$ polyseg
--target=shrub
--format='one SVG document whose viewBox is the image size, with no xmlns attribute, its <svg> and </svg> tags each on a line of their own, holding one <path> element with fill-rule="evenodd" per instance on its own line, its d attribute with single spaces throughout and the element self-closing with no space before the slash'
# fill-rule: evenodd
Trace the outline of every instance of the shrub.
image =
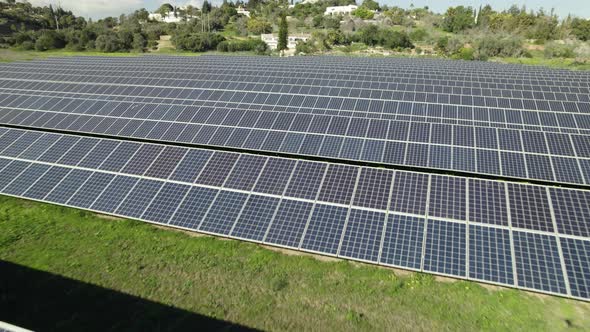
<svg viewBox="0 0 590 332">
<path fill-rule="evenodd" d="M 229 52 L 252 51 L 256 53 L 256 54 L 263 55 L 268 53 L 269 49 L 267 44 L 263 41 L 259 39 L 250 39 L 246 40 L 233 40 L 229 41 L 227 40 L 220 42 L 217 46 L 217 51 L 222 52 Z"/>
<path fill-rule="evenodd" d="M 312 41 L 305 42 L 301 41 L 298 41 L 296 45 L 296 54 L 312 54 L 317 52 L 317 47 L 316 47 L 314 42 Z"/>
<path fill-rule="evenodd" d="M 410 39 L 415 42 L 416 41 L 423 41 L 428 37 L 428 33 L 425 29 L 419 28 L 412 30 L 409 35 Z"/>
<path fill-rule="evenodd" d="M 545 45 L 544 54 L 544 58 L 574 58 L 575 56 L 574 47 L 570 45 L 559 44 L 554 42 L 550 42 Z"/>
<path fill-rule="evenodd" d="M 103 34 L 98 36 L 95 42 L 95 47 L 97 51 L 105 52 L 110 53 L 119 51 L 121 48 L 120 42 L 115 34 L 110 33 L 108 34 Z"/>
<path fill-rule="evenodd" d="M 23 50 L 33 50 L 35 48 L 35 44 L 31 41 L 28 40 L 23 42 L 22 43 L 20 46 Z"/>
<path fill-rule="evenodd" d="M 414 46 L 410 40 L 409 36 L 404 32 L 400 31 L 396 31 L 389 29 L 385 29 L 381 31 L 379 43 L 383 46 L 390 49 L 405 48 L 413 48 Z"/>
<path fill-rule="evenodd" d="M 474 49 L 470 48 L 466 48 L 464 47 L 459 50 L 459 51 L 454 57 L 455 59 L 468 60 L 475 60 L 475 58 L 474 53 L 475 53 Z"/>
<path fill-rule="evenodd" d="M 217 49 L 218 44 L 224 41 L 226 39 L 224 37 L 216 33 L 185 33 L 181 34 L 178 34 L 173 37 L 172 40 L 178 50 L 182 50 L 196 52 L 202 52 Z"/>
<path fill-rule="evenodd" d="M 486 36 L 475 41 L 477 53 L 482 57 L 494 57 L 498 56 L 503 57 L 521 57 L 526 55 L 527 51 L 523 48 L 521 39 L 514 37 L 506 37 Z"/>
<path fill-rule="evenodd" d="M 58 33 L 54 31 L 43 31 L 37 39 L 35 43 L 35 49 L 38 51 L 45 51 L 53 49 L 61 48 L 65 48 L 65 40 L 63 36 Z"/>
<path fill-rule="evenodd" d="M 362 6 L 352 12 L 351 15 L 354 16 L 355 16 L 364 20 L 369 20 L 374 18 L 374 12 Z"/>
</svg>

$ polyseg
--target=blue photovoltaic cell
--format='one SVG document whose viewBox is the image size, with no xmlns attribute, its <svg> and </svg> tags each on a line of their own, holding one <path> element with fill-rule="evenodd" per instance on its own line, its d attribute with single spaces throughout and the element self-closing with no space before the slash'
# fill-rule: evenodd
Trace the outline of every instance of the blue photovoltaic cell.
<svg viewBox="0 0 590 332">
<path fill-rule="evenodd" d="M 70 199 L 66 204 L 82 208 L 87 208 L 91 206 L 96 199 L 108 185 L 114 176 L 114 175 L 106 173 L 95 172 L 74 195 Z"/>
<path fill-rule="evenodd" d="M 156 195 L 164 182 L 145 179 L 141 179 L 117 209 L 116 214 L 127 216 L 133 218 L 139 218 Z"/>
<path fill-rule="evenodd" d="M 233 153 L 219 152 L 215 152 L 206 165 L 196 181 L 196 183 L 214 186 L 221 186 L 224 182 L 234 165 L 240 154 Z"/>
<path fill-rule="evenodd" d="M 59 140 L 42 154 L 34 157 L 38 157 L 37 160 L 45 162 L 55 162 L 64 155 L 67 151 L 81 138 L 72 136 L 62 136 Z"/>
<path fill-rule="evenodd" d="M 554 188 L 550 188 L 551 202 L 553 207 L 557 228 L 559 233 L 579 236 L 590 237 L 590 192 L 586 191 Z"/>
<path fill-rule="evenodd" d="M 17 196 L 22 194 L 46 172 L 50 167 L 50 166 L 43 164 L 31 164 L 28 168 L 17 177 L 7 186 L 1 191 L 5 194 L 15 195 Z"/>
<path fill-rule="evenodd" d="M 207 162 L 213 153 L 213 152 L 204 150 L 200 150 L 190 149 L 186 154 L 182 160 L 174 171 L 170 177 L 171 180 L 180 181 L 182 182 L 193 183 L 200 173 L 203 167 Z"/>
<path fill-rule="evenodd" d="M 255 186 L 254 191 L 257 192 L 277 195 L 281 195 L 286 187 L 294 167 L 297 161 L 295 160 L 279 158 L 270 158 L 267 162 Z"/>
<path fill-rule="evenodd" d="M 263 238 L 273 217 L 280 200 L 273 197 L 252 195 L 248 200 L 230 235 L 246 239 L 257 241 L 263 240 Z"/>
<path fill-rule="evenodd" d="M 265 241 L 269 243 L 296 248 L 298 247 L 311 211 L 314 204 L 306 202 L 289 200 L 283 199 L 280 204 L 275 217 L 268 231 Z"/>
<path fill-rule="evenodd" d="M 31 165 L 30 163 L 16 160 L 12 162 L 8 165 L 3 168 L 0 172 L 0 190 L 4 189 L 8 185 L 17 177 L 27 168 Z"/>
<path fill-rule="evenodd" d="M 510 243 L 510 235 L 508 230 L 474 225 L 469 225 L 469 277 L 477 279 L 501 283 L 510 285 L 514 284 Z"/>
<path fill-rule="evenodd" d="M 228 235 L 248 196 L 247 194 L 225 191 L 221 191 L 211 206 L 209 212 L 205 216 L 199 228 L 199 231 L 204 231 L 224 235 Z"/>
<path fill-rule="evenodd" d="M 31 132 L 26 132 L 21 136 L 17 140 L 12 142 L 8 140 L 10 139 L 0 138 L 1 143 L 0 146 L 3 146 L 10 142 L 13 143 L 1 152 L 2 156 L 16 157 L 26 149 L 40 137 L 43 133 Z"/>
<path fill-rule="evenodd" d="M 265 157 L 244 154 L 241 155 L 224 185 L 224 187 L 248 191 L 252 190 L 266 162 L 267 158 Z"/>
<path fill-rule="evenodd" d="M 122 173 L 138 175 L 143 175 L 152 164 L 163 149 L 163 146 L 159 145 L 147 144 L 143 144 L 137 151 L 132 158 L 130 158 L 121 171 Z"/>
<path fill-rule="evenodd" d="M 308 199 L 312 200 L 316 198 L 318 190 L 322 182 L 327 166 L 327 164 L 323 163 L 311 162 L 300 160 L 295 169 L 284 196 Z"/>
<path fill-rule="evenodd" d="M 327 171 L 318 199 L 322 201 L 344 204 L 349 204 L 353 194 L 359 167 L 335 164 L 330 164 Z"/>
<path fill-rule="evenodd" d="M 64 155 L 56 162 L 59 164 L 75 166 L 97 145 L 100 140 L 96 139 L 83 137 Z"/>
<path fill-rule="evenodd" d="M 191 186 L 174 183 L 165 183 L 157 195 L 143 214 L 141 218 L 146 220 L 163 223 L 167 223 L 174 213 L 187 192 Z"/>
<path fill-rule="evenodd" d="M 117 147 L 121 143 L 118 141 L 106 140 L 102 140 L 76 165 L 80 167 L 94 168 L 98 168 Z"/>
<path fill-rule="evenodd" d="M 387 220 L 380 263 L 413 269 L 420 269 L 424 231 L 424 219 L 415 217 L 392 214 L 390 213 Z"/>
<path fill-rule="evenodd" d="M 54 166 L 48 171 L 34 184 L 22 195 L 27 198 L 36 199 L 41 199 L 47 195 L 70 171 L 72 169 L 60 167 Z"/>
<path fill-rule="evenodd" d="M 73 169 L 58 185 L 54 187 L 52 191 L 48 193 L 44 200 L 60 204 L 64 204 L 87 179 L 92 175 L 92 171 L 81 170 L 77 169 Z"/>
<path fill-rule="evenodd" d="M 452 148 L 449 146 L 431 145 L 429 153 L 429 161 L 430 167 L 436 168 L 447 169 L 451 169 L 452 167 L 451 160 L 452 162 Z"/>
<path fill-rule="evenodd" d="M 466 180 L 462 178 L 443 176 L 433 175 L 431 182 L 430 202 L 429 215 L 446 218 L 450 218 L 460 220 L 465 220 L 466 214 Z"/>
<path fill-rule="evenodd" d="M 99 169 L 104 170 L 117 172 L 127 164 L 132 156 L 137 152 L 141 145 L 137 143 L 123 141 L 108 157 L 100 166 Z"/>
<path fill-rule="evenodd" d="M 113 213 L 122 201 L 132 189 L 139 180 L 139 178 L 119 175 L 115 177 L 93 204 L 90 209 L 102 211 L 109 213 Z"/>
<path fill-rule="evenodd" d="M 426 204 L 428 188 L 429 174 L 396 171 L 391 196 L 390 210 L 392 211 L 417 214 L 423 216 L 426 212 Z"/>
<path fill-rule="evenodd" d="M 557 182 L 584 184 L 583 176 L 580 170 L 577 160 L 573 158 L 557 157 L 553 156 L 551 159 L 555 173 L 555 178 Z"/>
<path fill-rule="evenodd" d="M 522 287 L 564 294 L 566 293 L 566 289 L 558 251 L 557 243 L 554 236 L 533 233 L 513 231 L 514 250 L 516 263 L 516 270 L 518 278 L 518 285 Z"/>
<path fill-rule="evenodd" d="M 457 223 L 434 220 L 428 220 L 424 262 L 424 270 L 429 271 L 458 276 L 466 276 L 466 225 L 462 223 Z"/>
<path fill-rule="evenodd" d="M 319 204 L 315 207 L 302 243 L 302 248 L 318 252 L 335 255 L 337 252 L 344 225 L 346 220 L 348 209 L 342 207 Z"/>
<path fill-rule="evenodd" d="M 12 160 L 3 158 L 0 157 L 0 171 L 2 171 L 6 166 L 12 162 Z"/>
<path fill-rule="evenodd" d="M 497 225 L 508 226 L 508 218 L 506 206 L 506 200 L 505 187 L 503 183 L 499 182 L 485 180 L 469 179 L 469 217 L 470 221 Z"/>
<path fill-rule="evenodd" d="M 554 231 L 551 217 L 549 204 L 545 189 L 544 187 L 512 183 L 508 183 L 508 190 L 511 218 L 512 227 L 522 228 L 552 232 Z"/>
<path fill-rule="evenodd" d="M 349 216 L 339 255 L 373 262 L 377 262 L 379 257 L 379 250 L 382 236 L 382 232 L 385 220 L 385 213 L 364 210 L 352 209 Z"/>
<path fill-rule="evenodd" d="M 393 171 L 370 168 L 362 168 L 354 198 L 353 204 L 359 206 L 378 209 L 382 210 L 386 210 L 388 206 L 389 197 L 393 175 Z"/>
<path fill-rule="evenodd" d="M 526 160 L 528 171 L 528 176 L 537 179 L 542 179 L 550 181 L 553 181 L 554 179 L 551 162 L 550 158 L 548 156 L 527 154 L 526 156 Z"/>
<path fill-rule="evenodd" d="M 526 178 L 527 174 L 524 157 L 522 154 L 518 153 L 501 151 L 500 153 L 501 161 L 502 173 L 503 175 L 518 178 Z"/>
<path fill-rule="evenodd" d="M 144 174 L 144 176 L 149 177 L 154 177 L 158 178 L 167 179 L 170 175 L 175 169 L 186 153 L 187 149 L 169 146 L 164 148 L 164 149 L 150 167 Z"/>
<path fill-rule="evenodd" d="M 565 238 L 561 238 L 561 245 L 570 288 L 572 296 L 580 297 L 586 299 L 590 297 L 590 241 L 584 240 Z"/>
<path fill-rule="evenodd" d="M 182 202 L 179 206 L 178 209 L 169 222 L 170 225 L 173 225 L 196 230 L 203 217 L 216 196 L 218 190 L 214 189 L 198 187 L 192 187 Z"/>
</svg>

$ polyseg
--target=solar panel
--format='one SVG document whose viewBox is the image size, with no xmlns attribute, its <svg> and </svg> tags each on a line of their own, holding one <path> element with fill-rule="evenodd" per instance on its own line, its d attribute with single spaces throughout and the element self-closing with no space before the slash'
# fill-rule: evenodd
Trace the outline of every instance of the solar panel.
<svg viewBox="0 0 590 332">
<path fill-rule="evenodd" d="M 197 59 L 180 57 L 119 59 L 87 58 L 46 59 L 28 63 L 0 64 L 0 123 L 32 128 L 36 130 L 0 129 L 0 190 L 3 194 L 34 199 L 214 234 L 385 265 L 588 299 L 587 246 L 587 186 L 590 182 L 590 156 L 588 152 L 590 89 L 579 82 L 590 81 L 583 73 L 481 63 L 461 63 L 416 59 L 292 58 L 288 59 L 204 56 Z M 43 132 L 39 128 L 77 133 L 73 135 Z M 107 135 L 115 139 L 88 137 L 81 134 Z M 140 139 L 165 142 L 152 145 Z"/>
</svg>

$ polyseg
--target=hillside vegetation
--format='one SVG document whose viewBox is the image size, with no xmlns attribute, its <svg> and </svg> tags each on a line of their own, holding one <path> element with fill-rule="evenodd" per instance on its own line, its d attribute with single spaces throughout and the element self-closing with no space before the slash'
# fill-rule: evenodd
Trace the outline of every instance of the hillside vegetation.
<svg viewBox="0 0 590 332">
<path fill-rule="evenodd" d="M 556 62 L 539 60 L 565 59 L 564 66 L 582 69 L 590 62 L 590 21 L 572 16 L 560 18 L 551 11 L 528 9 L 524 7 L 513 6 L 506 10 L 496 10 L 489 5 L 477 8 L 463 6 L 451 7 L 443 13 L 436 13 L 427 8 L 402 8 L 383 5 L 373 0 L 366 0 L 356 4 L 360 7 L 348 15 L 323 15 L 327 7 L 355 4 L 355 0 L 319 0 L 313 3 L 298 3 L 290 7 L 285 0 L 251 0 L 246 3 L 223 2 L 216 7 L 205 1 L 201 9 L 190 6 L 180 8 L 164 3 L 156 12 L 178 18 L 178 23 L 166 23 L 150 20 L 149 12 L 142 8 L 130 14 L 104 18 L 96 21 L 87 21 L 66 10 L 50 7 L 36 7 L 26 3 L 2 0 L 0 4 L 0 45 L 19 50 L 45 51 L 55 49 L 96 52 L 157 52 L 160 35 L 171 36 L 170 40 L 178 52 L 249 52 L 255 54 L 274 54 L 260 38 L 261 33 L 278 33 L 280 17 L 286 14 L 289 35 L 308 35 L 307 41 L 301 41 L 290 52 L 298 55 L 313 54 L 344 54 L 380 56 L 434 56 L 468 60 L 523 59 L 523 63 L 549 64 Z M 250 17 L 238 13 L 238 8 L 248 9 Z"/>
</svg>

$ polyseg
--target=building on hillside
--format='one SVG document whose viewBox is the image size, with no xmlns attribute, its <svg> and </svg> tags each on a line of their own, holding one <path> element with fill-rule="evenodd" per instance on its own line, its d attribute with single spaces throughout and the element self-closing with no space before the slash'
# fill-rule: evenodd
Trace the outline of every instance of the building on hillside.
<svg viewBox="0 0 590 332">
<path fill-rule="evenodd" d="M 287 47 L 290 49 L 294 49 L 298 41 L 306 42 L 312 35 L 306 34 L 301 34 L 299 35 L 289 35 L 288 38 Z M 273 34 L 261 34 L 261 40 L 265 42 L 269 47 L 269 48 L 273 50 L 277 49 L 278 43 L 278 36 Z"/>
<path fill-rule="evenodd" d="M 148 17 L 149 20 L 168 23 L 178 23 L 184 21 L 186 17 L 187 21 L 193 18 L 196 18 L 196 16 L 189 15 L 185 15 L 184 17 L 179 14 L 179 11 L 185 11 L 187 7 L 177 7 L 176 10 L 169 12 L 165 15 L 163 15 L 159 13 L 150 13 Z"/>
<path fill-rule="evenodd" d="M 237 9 L 237 14 L 240 14 L 245 16 L 250 17 L 250 12 L 241 6 L 240 5 Z"/>
<path fill-rule="evenodd" d="M 339 6 L 327 7 L 325 11 L 324 15 L 350 15 L 354 10 L 358 9 L 358 6 L 354 5 L 349 5 L 345 6 Z"/>
</svg>

